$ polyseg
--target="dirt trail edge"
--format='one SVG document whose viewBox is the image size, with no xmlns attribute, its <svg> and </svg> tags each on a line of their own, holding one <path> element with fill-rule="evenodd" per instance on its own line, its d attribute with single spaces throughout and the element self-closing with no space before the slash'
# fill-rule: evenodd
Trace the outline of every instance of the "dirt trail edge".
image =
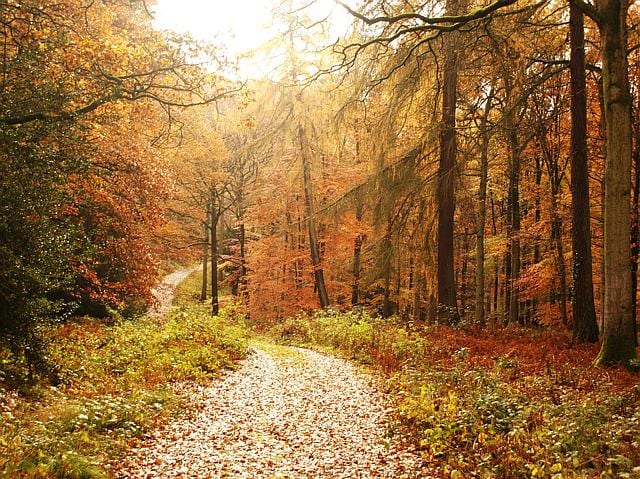
<svg viewBox="0 0 640 479">
<path fill-rule="evenodd" d="M 402 448 L 395 440 L 385 437 L 389 427 L 389 410 L 378 379 L 373 375 L 360 372 L 351 362 L 309 350 L 266 345 L 253 347 L 253 352 L 237 370 L 229 372 L 209 387 L 189 386 L 181 392 L 195 408 L 191 417 L 177 421 L 156 432 L 143 446 L 133 450 L 129 458 L 121 464 L 115 477 L 146 478 L 333 478 L 425 478 L 430 476 L 420 470 L 421 459 L 416 452 Z"/>
</svg>

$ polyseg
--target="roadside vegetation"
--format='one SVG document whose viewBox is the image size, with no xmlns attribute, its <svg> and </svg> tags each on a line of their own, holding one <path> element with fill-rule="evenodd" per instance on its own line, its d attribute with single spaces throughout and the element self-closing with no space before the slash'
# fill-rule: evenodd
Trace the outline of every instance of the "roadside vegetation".
<svg viewBox="0 0 640 479">
<path fill-rule="evenodd" d="M 420 448 L 425 459 L 432 462 L 436 476 L 456 478 L 468 477 L 621 478 L 640 477 L 640 385 L 637 374 L 624 370 L 591 366 L 597 345 L 572 346 L 570 334 L 563 331 L 510 328 L 468 329 L 426 325 L 396 320 L 381 320 L 362 313 L 341 313 L 328 311 L 309 316 L 300 315 L 274 326 L 269 334 L 283 342 L 331 349 L 378 368 L 387 375 L 389 389 L 397 405 L 395 430 L 390 433 L 403 434 Z"/>
<path fill-rule="evenodd" d="M 57 371 L 58 385 L 30 376 L 25 366 L 11 358 L 8 351 L 0 350 L 0 477 L 57 478 L 95 478 L 108 477 L 109 466 L 140 441 L 150 429 L 185 410 L 188 406 L 172 387 L 183 382 L 205 383 L 215 377 L 221 369 L 234 367 L 236 361 L 247 354 L 248 331 L 241 316 L 229 308 L 212 318 L 207 308 L 188 301 L 199 273 L 195 273 L 177 290 L 176 305 L 163 319 L 144 316 L 127 320 L 123 319 L 97 320 L 89 317 L 75 318 L 45 331 L 49 361 Z"/>
</svg>

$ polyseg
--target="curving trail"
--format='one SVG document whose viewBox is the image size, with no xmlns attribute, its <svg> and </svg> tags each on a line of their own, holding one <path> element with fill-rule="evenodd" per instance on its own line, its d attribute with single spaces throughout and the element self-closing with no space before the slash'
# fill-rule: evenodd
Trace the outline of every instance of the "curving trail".
<svg viewBox="0 0 640 479">
<path fill-rule="evenodd" d="M 385 398 L 375 377 L 358 371 L 357 367 L 348 361 L 308 350 L 264 345 L 256 348 L 239 369 L 227 373 L 222 379 L 207 387 L 187 386 L 181 391 L 194 406 L 195 412 L 191 417 L 177 421 L 160 430 L 141 447 L 133 450 L 131 455 L 121 466 L 115 477 L 148 478 L 333 478 L 408 478 L 429 477 L 426 472 L 419 472 L 421 461 L 418 453 L 402 449 L 398 443 L 386 437 L 389 418 Z"/>
<path fill-rule="evenodd" d="M 152 289 L 152 293 L 156 301 L 156 305 L 149 310 L 149 315 L 153 317 L 160 317 L 165 315 L 170 310 L 175 290 L 175 288 L 193 272 L 201 269 L 202 265 L 192 267 L 175 271 L 165 276 L 161 282 L 156 287 Z"/>
</svg>

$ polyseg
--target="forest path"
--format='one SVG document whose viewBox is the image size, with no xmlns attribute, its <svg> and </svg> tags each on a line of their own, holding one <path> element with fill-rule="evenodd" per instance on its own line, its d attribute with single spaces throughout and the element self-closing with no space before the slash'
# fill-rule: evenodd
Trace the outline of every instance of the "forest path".
<svg viewBox="0 0 640 479">
<path fill-rule="evenodd" d="M 378 377 L 362 372 L 351 362 L 309 350 L 256 342 L 250 355 L 237 370 L 226 372 L 222 378 L 209 386 L 189 386 L 180 391 L 193 407 L 190 416 L 176 421 L 159 430 L 141 447 L 134 449 L 117 473 L 116 477 L 149 478 L 398 478 L 428 477 L 426 473 L 416 472 L 420 463 L 419 454 L 402 448 L 398 442 L 384 436 L 389 427 L 389 409 Z"/>
<path fill-rule="evenodd" d="M 163 316 L 170 310 L 172 303 L 176 287 L 192 273 L 202 268 L 202 265 L 197 265 L 191 267 L 178 270 L 166 275 L 158 285 L 152 289 L 152 293 L 157 303 L 154 307 L 150 309 L 149 314 L 155 317 L 159 317 Z"/>
</svg>

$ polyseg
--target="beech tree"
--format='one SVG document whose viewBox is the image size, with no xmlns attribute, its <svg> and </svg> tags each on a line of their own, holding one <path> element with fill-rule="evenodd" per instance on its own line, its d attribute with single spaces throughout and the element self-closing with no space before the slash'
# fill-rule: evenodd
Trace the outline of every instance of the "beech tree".
<svg viewBox="0 0 640 479">
<path fill-rule="evenodd" d="M 600 39 L 606 136 L 604 246 L 604 279 L 605 283 L 604 306 L 604 327 L 602 333 L 602 346 L 596 364 L 628 363 L 636 357 L 636 342 L 632 314 L 632 290 L 630 265 L 631 261 L 629 243 L 632 133 L 631 124 L 631 95 L 628 69 L 627 48 L 627 16 L 629 5 L 626 0 L 597 0 L 595 6 L 579 0 L 571 0 L 598 25 Z"/>
<path fill-rule="evenodd" d="M 598 338 L 598 333 L 593 292 L 593 283 L 591 241 L 589 179 L 587 148 L 587 104 L 585 67 L 584 14 L 575 4 L 570 3 L 570 34 L 571 54 L 570 59 L 571 81 L 571 111 L 572 119 L 571 142 L 571 165 L 573 284 L 572 306 L 573 316 L 573 338 L 578 341 L 595 342 Z"/>
</svg>

